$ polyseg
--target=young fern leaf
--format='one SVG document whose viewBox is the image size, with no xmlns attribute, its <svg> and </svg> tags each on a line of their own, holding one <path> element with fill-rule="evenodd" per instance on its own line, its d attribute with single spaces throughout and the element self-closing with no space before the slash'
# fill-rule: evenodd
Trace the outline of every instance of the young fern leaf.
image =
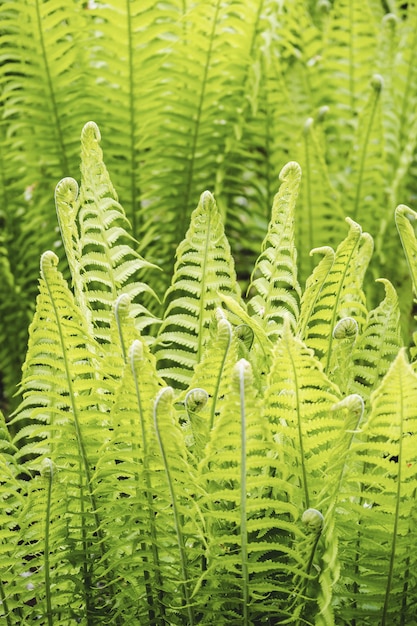
<svg viewBox="0 0 417 626">
<path fill-rule="evenodd" d="M 233 334 L 232 326 L 225 316 L 222 310 L 218 308 L 216 324 L 208 341 L 201 361 L 196 365 L 193 376 L 190 382 L 190 389 L 185 397 L 186 418 L 188 422 L 193 441 L 191 450 L 197 461 L 201 458 L 210 436 L 219 412 L 219 407 L 225 395 L 231 371 L 237 360 L 237 341 Z M 189 395 L 193 389 L 202 389 L 207 395 L 207 403 L 197 412 L 191 408 L 188 401 Z"/>
<path fill-rule="evenodd" d="M 287 585 L 288 571 L 295 571 L 301 564 L 292 545 L 292 538 L 304 536 L 296 523 L 297 512 L 284 479 L 285 468 L 279 458 L 268 422 L 262 414 L 262 409 L 255 385 L 251 366 L 243 358 L 227 375 L 227 389 L 224 400 L 219 405 L 219 415 L 216 420 L 212 436 L 205 450 L 205 455 L 200 464 L 199 482 L 204 490 L 199 503 L 207 523 L 207 569 L 201 581 L 200 597 L 202 604 L 211 603 L 212 618 L 219 622 L 226 619 L 245 624 L 260 623 L 264 616 L 281 615 L 282 597 L 288 597 L 290 590 Z"/>
<path fill-rule="evenodd" d="M 165 296 L 167 306 L 164 317 L 156 342 L 155 348 L 160 375 L 177 387 L 185 388 L 191 380 L 194 367 L 201 361 L 205 345 L 209 335 L 209 328 L 214 310 L 221 305 L 221 295 L 225 293 L 240 303 L 240 290 L 236 278 L 233 260 L 228 242 L 225 236 L 220 214 L 213 196 L 207 191 L 202 194 L 198 206 L 192 214 L 190 226 L 185 238 L 178 248 L 172 283 Z"/>
<path fill-rule="evenodd" d="M 358 324 L 360 331 L 366 320 L 367 313 L 362 285 L 363 277 L 372 253 L 372 240 L 367 233 L 362 233 L 360 226 L 348 218 L 347 219 L 350 229 L 346 238 L 337 249 L 334 262 L 324 281 L 315 301 L 315 305 L 304 325 L 304 337 L 307 345 L 313 348 L 322 361 L 326 372 L 330 369 L 334 339 L 333 332 L 339 320 L 344 317 L 353 317 Z"/>
<path fill-rule="evenodd" d="M 354 375 L 354 370 L 352 357 L 352 353 L 355 347 L 359 329 L 356 320 L 351 317 L 343 317 L 335 326 L 333 332 L 333 342 L 331 355 L 328 372 L 331 379 L 339 388 L 342 393 L 347 393 L 352 379 Z"/>
<path fill-rule="evenodd" d="M 304 292 L 301 301 L 299 319 L 297 325 L 297 333 L 303 340 L 306 336 L 306 333 L 311 314 L 312 314 L 321 290 L 327 279 L 328 274 L 333 266 L 335 258 L 335 252 L 330 246 L 324 246 L 326 247 L 316 248 L 310 251 L 311 256 L 317 253 L 323 254 L 323 257 L 314 269 L 312 273 L 307 280 Z"/>
<path fill-rule="evenodd" d="M 301 518 L 303 511 L 314 510 L 321 505 L 318 495 L 322 488 L 324 478 L 328 473 L 329 453 L 338 440 L 340 429 L 339 423 L 330 408 L 339 401 L 339 391 L 324 374 L 321 364 L 310 349 L 305 346 L 299 338 L 293 336 L 287 322 L 282 337 L 274 347 L 273 362 L 269 374 L 265 402 L 264 415 L 271 424 L 281 460 L 285 469 L 282 479 L 287 483 L 292 502 Z M 319 553 L 321 528 L 319 533 L 308 534 L 294 547 L 298 554 L 298 563 L 304 563 L 294 570 L 295 589 L 293 598 L 289 603 L 288 611 L 294 618 L 283 623 L 303 623 L 296 620 L 314 616 L 318 612 L 317 604 L 328 607 L 330 603 L 328 586 L 314 575 L 314 563 L 321 561 Z"/>
<path fill-rule="evenodd" d="M 399 205 L 395 211 L 395 220 L 397 228 L 401 241 L 407 262 L 412 281 L 412 285 L 414 300 L 417 300 L 417 241 L 415 231 L 412 224 L 417 218 L 417 213 L 406 205 Z M 417 353 L 417 333 L 413 333 L 413 339 L 415 346 L 412 346 L 411 353 L 414 360 Z"/>
<path fill-rule="evenodd" d="M 314 495 L 326 465 L 327 452 L 337 434 L 336 422 L 328 416 L 328 411 L 339 399 L 339 390 L 327 377 L 323 371 L 322 365 L 309 348 L 303 344 L 299 338 L 293 336 L 287 325 L 284 334 L 274 347 L 273 362 L 269 375 L 265 401 L 266 405 L 265 413 L 283 444 L 282 453 L 286 458 L 296 455 L 297 459 L 294 469 L 289 469 L 288 480 L 297 487 L 298 494 L 294 502 L 302 510 L 314 505 Z"/>
<path fill-rule="evenodd" d="M 187 616 L 187 623 L 191 626 L 197 623 L 195 619 L 193 607 L 191 603 L 191 585 L 194 577 L 189 563 L 189 555 L 193 555 L 193 550 L 186 550 L 186 533 L 195 533 L 195 521 L 189 517 L 196 513 L 189 505 L 192 498 L 192 482 L 186 480 L 190 478 L 187 468 L 185 449 L 178 425 L 173 421 L 172 406 L 174 394 L 173 389 L 165 386 L 157 395 L 154 405 L 154 424 L 169 492 L 173 518 L 173 524 L 177 540 L 179 572 L 175 582 L 179 581 L 182 598 L 182 605 Z M 188 537 L 189 543 L 196 539 L 192 535 Z"/>
<path fill-rule="evenodd" d="M 385 298 L 378 306 L 370 312 L 362 333 L 357 341 L 352 354 L 352 363 L 354 375 L 354 379 L 349 382 L 349 391 L 354 391 L 361 394 L 366 400 L 385 375 L 402 345 L 400 322 L 400 315 L 398 299 L 395 289 L 387 279 L 379 279 L 385 289 Z"/>
<path fill-rule="evenodd" d="M 318 603 L 320 607 L 320 612 L 315 622 L 318 626 L 331 625 L 335 623 L 333 604 L 333 589 L 340 576 L 340 562 L 338 556 L 338 532 L 336 522 L 336 509 L 341 486 L 348 467 L 347 460 L 350 449 L 364 414 L 364 402 L 360 395 L 352 394 L 342 399 L 332 407 L 332 411 L 337 414 L 339 426 L 339 436 L 329 455 L 329 459 L 325 482 L 321 492 L 318 496 L 318 509 L 325 511 L 324 516 L 322 533 L 323 541 L 323 550 L 321 558 L 320 586 L 322 590 L 318 598 Z"/>
<path fill-rule="evenodd" d="M 91 321 L 92 330 L 97 339 L 106 344 L 110 343 L 109 330 L 113 313 L 113 303 L 120 294 L 127 294 L 130 298 L 132 312 L 140 331 L 156 321 L 141 302 L 146 294 L 156 297 L 151 288 L 139 279 L 143 271 L 154 266 L 146 261 L 133 249 L 129 223 L 119 202 L 103 161 L 103 155 L 100 146 L 100 132 L 95 122 L 88 122 L 83 129 L 81 137 L 81 185 L 78 196 L 78 185 L 72 178 L 65 178 L 58 184 L 56 192 L 56 203 L 59 222 L 73 280 L 76 298 L 87 319 Z"/>
<path fill-rule="evenodd" d="M 42 256 L 40 289 L 34 319 L 31 326 L 27 358 L 23 367 L 22 393 L 23 399 L 15 414 L 14 421 L 20 428 L 15 440 L 19 450 L 16 457 L 25 471 L 41 475 L 31 481 L 24 521 L 20 520 L 23 540 L 20 557 L 30 559 L 35 553 L 33 583 L 44 590 L 38 594 L 39 611 L 46 606 L 55 619 L 64 621 L 72 612 L 81 618 L 91 611 L 95 601 L 95 582 L 100 576 L 91 559 L 91 554 L 105 551 L 96 500 L 91 481 L 92 466 L 97 462 L 98 452 L 105 436 L 100 400 L 105 395 L 105 382 L 98 379 L 94 357 L 98 351 L 98 346 L 88 333 L 86 325 L 62 276 L 56 268 L 58 260 L 54 253 L 47 252 Z M 52 473 L 46 482 L 42 479 L 45 457 L 56 468 L 60 487 L 60 498 L 51 497 Z M 50 589 L 45 582 L 52 587 L 58 585 L 60 591 L 50 596 Z M 47 518 L 51 520 L 46 534 L 43 520 Z M 84 582 L 78 590 L 75 580 L 77 576 Z M 44 577 L 47 565 L 51 575 L 47 581 Z M 61 586 L 59 580 L 67 582 Z M 111 593 L 111 582 L 107 581 Z"/>
<path fill-rule="evenodd" d="M 271 218 L 266 236 L 262 244 L 262 251 L 255 265 L 248 291 L 251 295 L 248 305 L 249 311 L 253 311 L 256 317 L 264 322 L 267 335 L 277 335 L 282 327 L 284 316 L 288 315 L 293 328 L 296 324 L 299 313 L 299 307 L 301 292 L 297 279 L 296 251 L 294 241 L 294 220 L 295 206 L 301 178 L 301 168 L 296 162 L 290 162 L 282 169 L 279 177 L 281 182 L 280 188 L 274 199 Z"/>
<path fill-rule="evenodd" d="M 415 530 L 417 462 L 417 378 L 405 355 L 405 350 L 401 350 L 381 383 L 371 397 L 371 408 L 369 417 L 361 432 L 356 437 L 349 459 L 349 471 L 345 474 L 339 498 L 340 553 L 342 580 L 344 588 L 341 595 L 349 594 L 349 604 L 341 603 L 339 614 L 341 621 L 368 619 L 383 626 L 413 623 L 417 598 L 415 585 L 410 583 L 417 564 L 415 552 L 410 547 Z M 351 533 L 354 527 L 356 536 Z M 354 525 L 347 520 L 354 520 Z"/>
<path fill-rule="evenodd" d="M 103 521 L 103 529 L 107 538 L 107 552 L 102 558 L 111 565 L 111 575 L 115 580 L 135 581 L 127 586 L 122 584 L 118 589 L 118 594 L 127 614 L 151 624 L 165 623 L 168 618 L 164 596 L 164 586 L 166 551 L 172 548 L 172 542 L 167 534 L 167 493 L 153 422 L 153 403 L 162 383 L 157 374 L 154 359 L 144 341 L 137 338 L 130 347 L 109 418 L 111 427 L 109 437 L 102 449 L 93 477 L 99 513 Z M 123 502 L 123 516 L 120 515 L 120 502 Z M 165 589 L 168 598 L 171 590 Z M 120 554 L 126 555 L 120 560 Z"/>
<path fill-rule="evenodd" d="M 344 215 L 340 202 L 340 197 L 330 179 L 325 157 L 326 147 L 320 139 L 320 130 L 327 113 L 327 107 L 321 107 L 316 120 L 310 116 L 304 125 L 299 158 L 303 174 L 296 214 L 295 230 L 298 255 L 298 264 L 300 276 L 305 279 L 313 270 L 313 264 L 310 251 L 325 243 L 329 246 L 335 247 L 343 236 L 343 223 Z"/>
<path fill-rule="evenodd" d="M 22 571 L 16 573 L 16 565 L 19 561 L 19 545 L 21 538 L 18 532 L 18 521 L 23 514 L 25 506 L 25 497 L 27 493 L 25 486 L 27 481 L 19 477 L 20 466 L 15 459 L 16 450 L 11 441 L 3 414 L 0 411 L 0 501 L 2 505 L 0 509 L 0 615 L 6 626 L 11 626 L 22 619 L 22 610 L 20 596 L 22 589 Z"/>
</svg>

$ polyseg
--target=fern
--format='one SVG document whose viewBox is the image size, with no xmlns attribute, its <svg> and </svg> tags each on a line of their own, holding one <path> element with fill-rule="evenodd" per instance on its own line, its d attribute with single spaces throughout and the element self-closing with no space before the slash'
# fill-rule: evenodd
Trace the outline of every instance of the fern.
<svg viewBox="0 0 417 626">
<path fill-rule="evenodd" d="M 152 266 L 142 259 L 128 244 L 130 236 L 126 229 L 130 227 L 119 203 L 102 159 L 102 153 L 99 146 L 100 134 L 96 125 L 90 122 L 84 127 L 82 135 L 82 180 L 79 199 L 77 199 L 77 185 L 73 179 L 64 179 L 58 187 L 56 193 L 58 214 L 67 222 L 63 228 L 68 257 L 74 278 L 79 284 L 75 284 L 77 296 L 85 311 L 91 320 L 96 336 L 100 341 L 109 342 L 109 331 L 113 303 L 119 294 L 128 294 L 132 304 L 132 313 L 137 319 L 137 328 L 142 329 L 153 322 L 151 315 L 140 302 L 140 298 L 145 293 L 155 296 L 153 290 L 146 284 L 137 280 L 140 272 Z"/>
<path fill-rule="evenodd" d="M 369 262 L 372 251 L 372 241 L 367 234 L 362 234 L 360 227 L 351 220 L 347 220 L 350 225 L 349 235 L 338 247 L 333 265 L 328 273 L 315 301 L 315 305 L 306 324 L 305 339 L 307 344 L 315 349 L 316 353 L 322 356 L 326 371 L 330 366 L 334 337 L 332 333 L 339 318 L 348 317 L 354 317 L 361 328 L 365 321 L 366 315 L 365 297 L 359 286 L 362 282 L 364 273 Z M 308 300 L 305 300 L 305 305 L 309 306 Z"/>
<path fill-rule="evenodd" d="M 293 225 L 294 217 L 294 208 L 301 172 L 297 163 L 290 163 L 281 171 L 280 178 L 282 184 L 274 202 L 268 233 L 262 245 L 262 252 L 256 263 L 249 288 L 249 292 L 253 294 L 249 302 L 249 309 L 254 311 L 257 317 L 264 320 L 267 334 L 276 333 L 280 329 L 284 315 L 289 315 L 294 326 L 297 321 L 300 295 L 300 290 L 297 279 L 297 269 L 295 253 Z"/>
<path fill-rule="evenodd" d="M 208 191 L 201 196 L 200 203 L 192 215 L 190 227 L 184 240 L 178 249 L 172 284 L 165 296 L 167 303 L 164 319 L 157 337 L 157 353 L 160 375 L 184 387 L 190 381 L 192 369 L 201 359 L 214 310 L 221 304 L 220 293 L 231 294 L 235 299 L 240 299 L 240 291 L 236 278 L 229 245 L 225 237 L 220 215 L 213 197 Z"/>
<path fill-rule="evenodd" d="M 323 515 L 320 511 L 314 512 L 320 504 L 318 497 L 320 486 L 327 469 L 328 451 L 337 439 L 339 432 L 337 420 L 333 416 L 329 416 L 329 410 L 338 400 L 338 390 L 326 378 L 319 363 L 301 341 L 292 336 L 287 324 L 282 338 L 276 345 L 273 364 L 269 376 L 269 382 L 266 400 L 266 415 L 273 426 L 280 445 L 282 458 L 286 468 L 284 480 L 292 486 L 291 501 L 297 508 L 300 516 L 303 511 L 312 511 L 304 519 L 322 519 Z M 321 603 L 321 594 L 332 593 L 320 585 L 314 590 L 313 563 L 319 559 L 321 528 L 321 521 L 318 528 L 308 533 L 298 546 L 300 562 L 304 562 L 304 566 L 295 571 L 295 598 L 290 604 L 289 613 L 293 615 L 293 623 L 305 623 L 300 620 L 309 618 L 316 613 L 315 602 Z"/>
<path fill-rule="evenodd" d="M 349 474 L 345 476 L 340 505 L 343 512 L 339 519 L 343 534 L 341 545 L 341 558 L 344 563 L 343 577 L 345 594 L 349 591 L 354 603 L 356 618 L 366 623 L 377 621 L 382 624 L 405 624 L 412 616 L 415 605 L 413 585 L 409 585 L 414 560 L 409 551 L 411 527 L 410 522 L 415 514 L 415 446 L 414 442 L 415 398 L 415 374 L 405 358 L 404 351 L 400 352 L 380 386 L 371 397 L 371 408 L 369 418 L 350 453 Z M 346 516 L 348 512 L 356 522 L 356 538 L 346 534 Z M 341 611 L 341 619 L 352 619 L 352 607 L 345 606 Z M 398 606 L 402 606 L 401 617 L 398 613 Z M 392 462 L 394 458 L 398 459 L 397 463 Z M 375 541 L 376 531 L 379 539 Z"/>
</svg>

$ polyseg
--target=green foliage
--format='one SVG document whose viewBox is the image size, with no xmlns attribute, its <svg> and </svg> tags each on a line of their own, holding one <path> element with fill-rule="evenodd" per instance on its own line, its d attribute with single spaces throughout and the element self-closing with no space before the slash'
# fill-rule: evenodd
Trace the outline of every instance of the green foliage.
<svg viewBox="0 0 417 626">
<path fill-rule="evenodd" d="M 415 4 L 381 0 L 213 0 L 160 2 L 156 0 L 10 0 L 0 3 L 0 369 L 5 411 L 16 409 L 15 393 L 27 344 L 27 328 L 32 316 L 39 256 L 48 248 L 58 253 L 62 245 L 50 199 L 56 181 L 78 171 L 78 131 L 92 118 L 102 130 L 107 165 L 125 211 L 121 214 L 103 169 L 103 186 L 76 228 L 64 242 L 68 264 L 82 262 L 79 238 L 84 229 L 99 235 L 90 210 L 96 202 L 108 202 L 114 224 L 103 224 L 99 243 L 86 243 L 90 260 L 76 290 L 76 299 L 98 297 L 92 311 L 108 341 L 110 303 L 104 276 L 95 284 L 88 284 L 88 272 L 100 262 L 104 275 L 110 262 L 126 288 L 138 289 L 136 315 L 150 336 L 158 333 L 153 316 L 160 317 L 164 310 L 151 293 L 143 300 L 138 296 L 145 283 L 140 269 L 128 279 L 122 265 L 140 253 L 163 270 L 152 277 L 152 288 L 160 300 L 170 285 L 175 251 L 185 234 L 196 199 L 205 188 L 213 191 L 234 256 L 242 291 L 246 291 L 268 225 L 278 174 L 287 162 L 297 160 L 303 172 L 296 209 L 294 235 L 298 250 L 297 277 L 291 259 L 280 258 L 281 271 L 287 263 L 288 276 L 281 280 L 305 282 L 315 268 L 310 250 L 328 245 L 336 248 L 345 235 L 344 218 L 349 217 L 372 235 L 375 245 L 370 274 L 363 285 L 372 307 L 378 306 L 380 296 L 373 280 L 384 275 L 397 289 L 406 343 L 412 334 L 410 283 L 405 260 L 398 261 L 398 239 L 393 236 L 392 207 L 403 201 L 415 209 L 417 164 L 417 10 Z M 63 224 L 68 202 L 76 213 L 89 191 L 88 172 L 83 171 L 79 198 L 70 180 L 58 191 L 59 221 Z M 268 279 L 277 282 L 266 265 L 273 260 L 265 240 L 264 256 L 255 272 L 252 305 L 261 308 Z M 118 230 L 119 246 L 130 245 L 130 257 L 102 261 L 114 227 L 129 231 L 135 243 Z M 293 294 L 295 301 L 274 305 L 266 317 L 280 325 L 279 305 L 295 314 L 301 296 Z M 177 361 L 159 356 L 173 375 Z M 99 147 L 95 167 L 101 167 Z M 160 349 L 169 350 L 164 339 Z M 90 125 L 85 132 L 96 133 Z"/>
<path fill-rule="evenodd" d="M 298 280 L 295 215 L 302 168 L 293 161 L 282 168 L 269 226 L 253 271 L 247 298 L 242 298 L 218 206 L 210 192 L 203 193 L 179 248 L 172 278 L 163 305 L 162 321 L 152 316 L 146 305 L 153 302 L 154 267 L 140 256 L 103 161 L 97 126 L 90 121 L 82 132 L 81 192 L 74 179 L 63 178 L 56 190 L 58 217 L 71 280 L 60 273 L 55 252 L 43 252 L 38 294 L 20 388 L 20 403 L 9 422 L 0 422 L 0 556 L 0 615 L 7 626 L 33 624 L 138 625 L 281 624 L 331 626 L 338 624 L 412 625 L 416 609 L 415 550 L 417 440 L 417 376 L 413 350 L 411 363 L 401 341 L 399 301 L 392 283 L 380 278 L 386 296 L 369 311 L 363 285 L 373 249 L 372 237 L 350 218 L 347 233 L 335 251 L 330 246 L 313 250 L 322 255 L 302 289 Z M 402 204 L 395 213 L 411 276 L 417 275 L 414 212 Z M 148 328 L 160 321 L 156 337 Z"/>
</svg>

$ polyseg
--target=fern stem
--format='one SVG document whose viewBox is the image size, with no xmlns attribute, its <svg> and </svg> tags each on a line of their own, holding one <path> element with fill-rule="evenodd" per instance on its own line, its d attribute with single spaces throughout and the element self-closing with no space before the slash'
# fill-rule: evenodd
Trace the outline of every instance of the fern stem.
<svg viewBox="0 0 417 626">
<path fill-rule="evenodd" d="M 219 396 L 219 392 L 220 386 L 222 379 L 223 374 L 226 360 L 231 344 L 232 338 L 232 328 L 230 322 L 224 319 L 222 322 L 228 329 L 228 339 L 226 347 L 223 356 L 217 379 L 215 388 L 213 394 L 213 400 L 210 414 L 209 433 L 213 429 L 217 403 Z"/>
<path fill-rule="evenodd" d="M 353 35 L 354 19 L 354 2 L 351 0 L 349 0 L 348 4 L 349 10 L 349 45 L 348 49 L 349 61 L 349 89 L 350 101 L 351 113 L 354 114 L 355 102 L 355 94 L 354 71 L 354 39 Z"/>
<path fill-rule="evenodd" d="M 213 197 L 208 192 L 202 193 L 201 202 L 208 217 L 206 231 L 205 229 L 206 238 L 205 236 L 204 249 L 201 265 L 202 270 L 201 279 L 201 287 L 200 294 L 206 294 L 206 282 L 211 231 L 212 205 L 214 201 Z M 198 340 L 196 357 L 198 363 L 200 362 L 203 348 L 204 331 L 204 313 L 206 305 L 205 297 L 200 297 L 199 300 L 198 326 L 197 335 Z"/>
<path fill-rule="evenodd" d="M 6 620 L 6 625 L 9 626 L 14 626 L 12 622 L 10 617 L 10 613 L 8 607 L 8 602 L 6 598 L 3 581 L 0 578 L 0 605 L 2 608 L 3 612 L 4 613 L 0 615 L 0 618 L 5 618 Z"/>
<path fill-rule="evenodd" d="M 296 367 L 291 350 L 287 350 L 291 363 L 293 375 L 293 379 L 295 383 L 296 404 L 297 416 L 297 426 L 299 445 L 299 456 L 301 460 L 302 476 L 304 495 L 305 498 L 304 507 L 306 509 L 310 508 L 309 499 L 307 472 L 305 460 L 304 444 L 303 437 L 301 419 L 300 408 L 301 402 L 299 394 L 298 375 Z"/>
<path fill-rule="evenodd" d="M 47 492 L 45 523 L 44 554 L 44 569 L 45 583 L 46 609 L 48 624 L 49 626 L 53 626 L 52 613 L 51 588 L 50 575 L 50 564 L 49 560 L 50 548 L 50 534 L 51 512 L 52 493 L 53 475 L 53 466 L 50 459 L 44 459 L 47 465 L 45 473 L 48 481 Z"/>
<path fill-rule="evenodd" d="M 248 548 L 247 525 L 247 497 L 246 474 L 246 422 L 245 399 L 245 363 L 243 360 L 238 363 L 239 381 L 240 408 L 241 428 L 241 441 L 240 488 L 241 492 L 240 515 L 241 553 L 242 582 L 243 584 L 243 626 L 248 626 L 249 583 L 248 562 Z"/>
<path fill-rule="evenodd" d="M 197 146 L 199 135 L 201 122 L 203 111 L 203 107 L 207 85 L 208 76 L 213 48 L 214 38 L 221 4 L 221 0 L 217 0 L 211 30 L 209 37 L 209 46 L 207 52 L 205 65 L 202 79 L 202 83 L 195 122 L 190 154 L 190 162 L 189 166 L 185 193 L 183 202 L 184 210 L 187 211 L 190 201 L 196 157 Z"/>
<path fill-rule="evenodd" d="M 128 81 L 129 87 L 129 126 L 130 172 L 131 214 L 131 224 L 133 237 L 136 239 L 138 235 L 137 214 L 137 198 L 140 194 L 136 192 L 135 183 L 135 176 L 137 168 L 137 162 L 135 154 L 135 130 L 136 126 L 135 105 L 135 97 L 134 92 L 135 88 L 133 54 L 134 45 L 133 42 L 133 28 L 131 12 L 131 0 L 126 0 L 128 43 L 128 69 L 129 77 Z"/>
<path fill-rule="evenodd" d="M 157 594 L 156 603 L 160 618 L 166 623 L 165 608 L 163 601 L 163 585 L 157 540 L 157 531 L 155 521 L 156 514 L 154 503 L 150 468 L 149 463 L 150 453 L 148 449 L 147 433 L 145 426 L 145 420 L 138 374 L 136 367 L 137 361 L 142 359 L 142 347 L 138 341 L 135 341 L 131 349 L 130 362 L 135 388 L 139 418 L 141 430 L 141 439 L 143 447 L 143 470 L 146 488 L 145 494 L 147 505 L 151 544 L 151 550 L 153 565 L 152 573 L 153 572 Z M 152 589 L 148 589 L 147 580 L 149 572 L 148 573 L 145 567 L 144 572 L 145 586 L 149 608 L 149 615 L 151 620 L 152 608 L 154 604 Z M 138 356 L 138 348 L 140 353 Z"/>
<path fill-rule="evenodd" d="M 352 213 L 353 219 L 356 220 L 358 214 L 363 181 L 365 170 L 365 164 L 370 137 L 381 91 L 380 84 L 378 86 L 372 87 L 373 91 L 373 99 L 365 135 L 362 146 L 359 164 L 358 181 L 357 179 L 355 198 Z"/>
<path fill-rule="evenodd" d="M 49 65 L 48 60 L 49 55 L 47 54 L 43 30 L 39 4 L 40 4 L 40 0 L 36 0 L 35 4 L 36 10 L 37 24 L 42 55 L 47 81 L 48 89 L 50 96 L 50 101 L 52 105 L 52 111 L 58 136 L 59 149 L 58 152 L 63 176 L 67 175 L 69 171 L 69 168 L 60 120 L 58 112 L 58 108 Z"/>
<path fill-rule="evenodd" d="M 406 117 L 408 105 L 414 102 L 413 95 L 409 95 L 413 93 L 412 81 L 413 83 L 413 76 L 416 66 L 416 61 L 415 61 L 417 49 L 417 28 L 416 25 L 413 29 L 413 36 L 412 45 L 410 46 L 412 53 L 407 65 L 407 76 L 402 104 L 399 127 L 399 138 L 400 146 L 398 152 L 398 156 L 404 153 L 403 138 L 405 133 L 404 128 L 406 121 Z M 404 142 L 408 141 L 404 138 Z"/>
<path fill-rule="evenodd" d="M 303 171 L 305 181 L 306 191 L 307 216 L 308 224 L 308 249 L 311 250 L 314 248 L 313 239 L 313 225 L 312 204 L 313 206 L 312 197 L 311 174 L 311 166 L 310 151 L 309 138 L 311 137 L 310 128 L 310 124 L 306 124 L 304 130 L 305 160 L 305 167 Z M 310 256 L 310 272 L 312 271 L 313 263 L 311 255 Z M 311 124 L 314 121 L 310 118 L 309 118 Z"/>
<path fill-rule="evenodd" d="M 332 317 L 330 323 L 329 341 L 324 369 L 327 375 L 331 364 L 332 348 L 334 339 L 333 332 L 338 312 L 338 307 L 343 289 L 345 280 L 349 270 L 350 264 L 361 238 L 361 234 L 360 227 L 356 226 L 358 229 L 358 236 L 344 264 L 342 277 L 339 283 L 337 292 L 332 310 Z"/>
<path fill-rule="evenodd" d="M 190 601 L 190 596 L 188 588 L 187 563 L 184 540 L 182 532 L 179 510 L 174 486 L 174 482 L 172 478 L 164 443 L 162 439 L 158 421 L 158 410 L 162 398 L 165 403 L 172 398 L 173 392 L 172 387 L 164 387 L 158 394 L 155 400 L 154 407 L 154 423 L 156 435 L 158 442 L 164 467 L 170 494 L 179 552 L 181 577 L 182 576 L 181 586 L 183 593 L 183 599 L 187 610 L 188 618 L 188 626 L 195 626 L 193 610 Z"/>
</svg>

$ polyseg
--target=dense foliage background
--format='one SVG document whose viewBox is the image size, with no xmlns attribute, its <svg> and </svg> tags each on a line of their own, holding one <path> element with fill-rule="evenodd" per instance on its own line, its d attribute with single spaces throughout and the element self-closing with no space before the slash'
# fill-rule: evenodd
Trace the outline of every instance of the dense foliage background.
<svg viewBox="0 0 417 626">
<path fill-rule="evenodd" d="M 410 309 L 410 289 L 402 263 L 398 263 L 398 240 L 393 227 L 393 209 L 399 201 L 414 207 L 416 174 L 417 12 L 414 3 L 370 0 L 308 0 L 148 1 L 10 0 L 0 3 L 0 48 L 1 122 L 0 126 L 1 296 L 0 363 L 5 409 L 14 407 L 12 398 L 26 347 L 28 325 L 33 311 L 39 255 L 47 248 L 60 249 L 53 203 L 53 191 L 58 179 L 78 171 L 80 130 L 90 118 L 100 125 L 107 164 L 141 252 L 163 269 L 154 283 L 160 297 L 169 283 L 175 247 L 184 235 L 189 216 L 204 188 L 215 193 L 237 261 L 240 279 L 245 283 L 266 228 L 279 170 L 288 160 L 297 160 L 304 170 L 296 232 L 302 281 L 313 267 L 309 252 L 315 246 L 336 244 L 344 234 L 343 216 L 354 218 L 375 237 L 375 253 L 371 281 L 380 274 L 392 279 L 400 291 L 402 309 Z M 408 334 L 408 316 L 404 316 L 404 332 Z"/>
</svg>

